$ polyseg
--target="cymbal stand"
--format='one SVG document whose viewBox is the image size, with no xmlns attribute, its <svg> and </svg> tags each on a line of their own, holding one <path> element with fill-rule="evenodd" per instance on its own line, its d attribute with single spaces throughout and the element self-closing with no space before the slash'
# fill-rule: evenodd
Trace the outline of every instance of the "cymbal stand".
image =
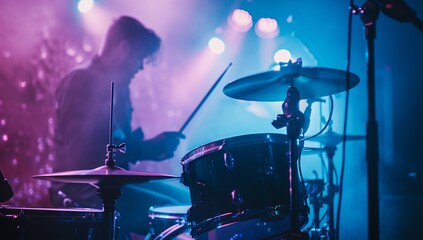
<svg viewBox="0 0 423 240">
<path fill-rule="evenodd" d="M 335 185 L 333 180 L 334 170 L 333 158 L 336 150 L 336 146 L 332 145 L 325 145 L 324 148 L 326 152 L 328 159 L 328 194 L 327 198 L 328 212 L 328 222 L 329 228 L 327 233 L 328 237 L 329 240 L 335 239 L 335 235 L 334 207 L 334 199 L 335 195 L 338 190 L 338 186 Z"/>
<path fill-rule="evenodd" d="M 120 197 L 121 193 L 121 189 L 122 185 L 118 183 L 113 182 L 110 180 L 102 180 L 95 184 L 98 188 L 97 192 L 102 200 L 103 206 L 102 239 L 108 240 L 112 240 L 117 239 L 118 233 L 118 226 L 117 222 L 120 215 L 115 211 L 115 204 L 116 200 Z M 105 163 L 105 167 L 111 170 L 122 169 L 115 165 L 114 152 L 118 150 L 125 152 L 126 145 L 123 143 L 118 146 L 112 144 L 113 122 L 113 114 L 114 82 L 112 82 L 111 85 L 110 113 L 109 140 L 109 144 L 107 144 L 107 153 Z"/>
<path fill-rule="evenodd" d="M 323 196 L 324 187 L 325 183 L 324 183 L 323 179 L 317 179 L 313 180 L 307 180 L 306 183 L 306 187 L 310 202 L 312 204 L 313 208 L 314 217 L 312 226 L 310 239 L 313 240 L 321 240 L 320 235 L 320 210 L 323 206 L 324 202 L 325 204 L 326 197 Z"/>
<path fill-rule="evenodd" d="M 335 185 L 333 177 L 334 173 L 334 167 L 333 158 L 335 154 L 337 148 L 336 146 L 338 142 L 334 141 L 326 141 L 323 148 L 326 153 L 328 161 L 328 180 L 327 195 L 323 202 L 327 204 L 328 212 L 328 222 L 326 227 L 320 231 L 320 236 L 324 236 L 326 240 L 330 240 L 335 239 L 335 219 L 334 215 L 335 215 L 334 201 L 335 195 L 339 190 L 339 186 Z M 329 121 L 329 128 L 327 134 L 333 134 L 332 125 L 332 121 Z"/>
<path fill-rule="evenodd" d="M 299 70 L 301 69 L 302 63 L 301 59 L 299 59 L 294 63 L 290 60 L 286 65 L 280 64 L 282 74 L 281 75 L 281 79 L 288 79 L 291 81 L 291 85 L 287 91 L 287 96 L 282 106 L 283 115 L 278 114 L 277 119 L 272 122 L 272 124 L 276 129 L 286 127 L 287 131 L 289 150 L 288 154 L 289 162 L 289 182 L 290 190 L 289 188 L 290 200 L 290 220 L 291 228 L 289 236 L 289 239 L 307 239 L 300 230 L 298 215 L 299 216 L 298 196 L 299 190 L 298 183 L 299 185 L 298 168 L 298 155 L 299 151 L 298 143 L 304 122 L 304 114 L 299 109 L 300 94 L 298 90 L 294 85 L 294 78 L 299 77 Z"/>
</svg>

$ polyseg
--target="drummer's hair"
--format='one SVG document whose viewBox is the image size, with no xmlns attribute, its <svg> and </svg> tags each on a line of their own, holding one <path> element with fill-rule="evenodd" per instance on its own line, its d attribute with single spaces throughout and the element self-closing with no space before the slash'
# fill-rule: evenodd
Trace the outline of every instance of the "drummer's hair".
<svg viewBox="0 0 423 240">
<path fill-rule="evenodd" d="M 134 51 L 140 51 L 142 48 L 147 56 L 153 56 L 159 50 L 161 43 L 161 39 L 157 36 L 155 32 L 150 29 L 146 28 L 143 24 L 134 18 L 129 16 L 121 16 L 115 20 L 108 30 L 106 36 L 103 48 L 101 53 L 107 53 L 114 49 L 122 41 L 128 41 Z"/>
</svg>

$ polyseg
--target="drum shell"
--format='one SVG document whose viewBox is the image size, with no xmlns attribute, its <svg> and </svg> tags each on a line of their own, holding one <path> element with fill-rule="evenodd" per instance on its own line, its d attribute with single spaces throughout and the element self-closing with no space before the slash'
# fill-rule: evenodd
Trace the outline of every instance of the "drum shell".
<svg viewBox="0 0 423 240">
<path fill-rule="evenodd" d="M 168 205 L 162 205 L 150 206 L 148 214 L 150 231 L 145 240 L 155 239 L 156 240 L 163 240 L 170 239 L 174 240 L 179 239 L 192 239 L 188 232 L 189 228 L 189 224 L 186 220 L 187 216 L 187 212 L 191 205 Z"/>
<path fill-rule="evenodd" d="M 44 208 L 28 208 L 4 206 L 0 208 L 0 239 L 20 240 L 57 239 L 71 240 L 78 239 L 103 239 L 101 230 L 102 224 L 102 211 L 95 209 L 66 209 Z"/>
<path fill-rule="evenodd" d="M 201 231 L 206 229 L 196 229 L 197 225 L 211 218 L 215 218 L 229 213 L 242 215 L 243 219 L 262 218 L 269 221 L 280 219 L 289 215 L 290 198 L 289 193 L 289 167 L 288 154 L 289 150 L 286 136 L 281 134 L 253 134 L 221 140 L 214 142 L 196 149 L 185 156 L 182 161 L 183 168 L 182 181 L 190 190 L 192 205 L 188 213 L 188 220 L 192 224 L 194 236 L 196 230 Z"/>
</svg>

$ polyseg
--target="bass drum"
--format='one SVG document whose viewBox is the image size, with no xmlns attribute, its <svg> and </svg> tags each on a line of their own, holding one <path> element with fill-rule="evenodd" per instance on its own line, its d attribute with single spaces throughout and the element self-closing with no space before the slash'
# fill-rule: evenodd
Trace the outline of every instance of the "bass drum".
<svg viewBox="0 0 423 240">
<path fill-rule="evenodd" d="M 159 205 L 155 206 L 150 206 L 148 214 L 150 231 L 144 240 L 168 240 L 172 239 L 179 240 L 191 240 L 193 239 L 189 233 L 190 225 L 186 220 L 187 216 L 187 212 L 191 205 Z"/>
<path fill-rule="evenodd" d="M 196 149 L 184 156 L 182 160 L 183 172 L 180 180 L 190 188 L 190 194 L 192 205 L 188 211 L 187 218 L 191 225 L 191 235 L 196 239 L 269 239 L 285 235 L 290 231 L 290 214 L 295 214 L 301 229 L 308 221 L 309 209 L 307 205 L 305 187 L 299 183 L 300 189 L 297 194 L 299 212 L 295 213 L 290 213 L 290 205 L 288 143 L 286 135 L 264 133 L 238 136 L 213 142 Z M 293 169 L 294 174 L 298 174 L 297 170 Z"/>
<path fill-rule="evenodd" d="M 73 240 L 77 239 L 96 240 L 104 239 L 101 235 L 102 211 L 97 209 L 66 209 L 44 208 L 26 208 L 3 206 L 0 209 L 0 239 L 19 240 L 37 240 L 41 239 L 46 240 L 54 239 Z"/>
</svg>

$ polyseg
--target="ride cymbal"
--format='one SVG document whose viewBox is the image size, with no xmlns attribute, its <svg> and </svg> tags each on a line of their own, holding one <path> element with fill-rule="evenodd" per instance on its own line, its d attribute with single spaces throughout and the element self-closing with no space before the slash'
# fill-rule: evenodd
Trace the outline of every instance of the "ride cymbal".
<svg viewBox="0 0 423 240">
<path fill-rule="evenodd" d="M 229 97 L 242 100 L 270 102 L 273 101 L 285 101 L 287 91 L 291 84 L 292 79 L 295 87 L 299 90 L 301 99 L 306 99 L 326 96 L 342 92 L 347 90 L 347 72 L 342 70 L 317 67 L 304 67 L 299 69 L 299 77 L 288 77 L 293 74 L 287 74 L 282 70 L 265 72 L 241 78 L 230 83 L 224 87 L 223 92 Z M 355 74 L 349 72 L 349 79 L 350 79 L 348 88 L 352 88 L 359 84 L 359 77 Z"/>
</svg>

